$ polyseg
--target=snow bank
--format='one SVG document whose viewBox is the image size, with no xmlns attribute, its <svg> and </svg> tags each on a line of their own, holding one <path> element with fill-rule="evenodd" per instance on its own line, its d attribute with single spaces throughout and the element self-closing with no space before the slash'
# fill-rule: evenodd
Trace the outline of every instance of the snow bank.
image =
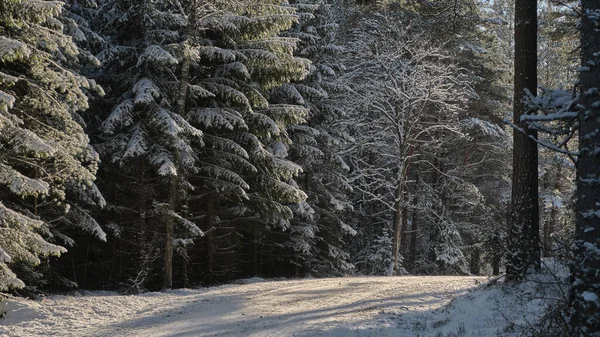
<svg viewBox="0 0 600 337">
<path fill-rule="evenodd" d="M 267 280 L 263 278 L 257 277 L 252 277 L 250 278 L 240 279 L 232 281 L 231 283 L 234 284 L 250 284 L 263 282 L 267 282 Z"/>
<path fill-rule="evenodd" d="M 470 292 L 453 299 L 448 305 L 423 315 L 406 315 L 402 318 L 409 323 L 407 328 L 400 330 L 396 336 L 412 336 L 408 331 L 417 332 L 420 337 L 472 336 L 477 337 L 489 337 L 493 336 L 514 337 L 526 335 L 524 331 L 532 329 L 546 313 L 548 309 L 558 301 L 563 301 L 568 291 L 566 281 L 568 274 L 568 268 L 560 263 L 550 259 L 542 261 L 542 272 L 528 276 L 526 280 L 520 284 L 510 285 L 504 283 L 502 278 L 489 282 Z"/>
<path fill-rule="evenodd" d="M 0 301 L 0 313 L 4 316 L 0 321 L 1 324 L 17 324 L 31 320 L 42 319 L 47 319 L 48 314 L 39 303 L 22 299 L 12 298 Z"/>
</svg>

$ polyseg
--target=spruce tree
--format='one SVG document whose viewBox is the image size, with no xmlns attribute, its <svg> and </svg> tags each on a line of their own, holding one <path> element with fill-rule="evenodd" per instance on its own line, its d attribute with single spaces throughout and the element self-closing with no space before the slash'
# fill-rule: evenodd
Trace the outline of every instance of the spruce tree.
<svg viewBox="0 0 600 337">
<path fill-rule="evenodd" d="M 254 253 L 250 257 L 250 266 L 239 266 L 239 270 L 248 267 L 251 274 L 258 273 L 257 257 L 258 237 L 268 232 L 270 226 L 287 227 L 292 215 L 290 205 L 302 201 L 306 196 L 293 183 L 292 177 L 299 172 L 300 167 L 290 162 L 280 151 L 290 140 L 286 132 L 286 126 L 303 122 L 306 115 L 306 108 L 289 104 L 269 104 L 269 90 L 287 81 L 303 78 L 309 66 L 307 60 L 293 56 L 296 40 L 276 36 L 297 21 L 294 8 L 280 6 L 277 2 L 249 1 L 242 7 L 233 4 L 221 5 L 222 13 L 201 21 L 200 50 L 205 56 L 196 71 L 199 86 L 211 93 L 206 97 L 196 99 L 191 121 L 198 124 L 205 132 L 207 145 L 198 156 L 205 165 L 193 184 L 198 186 L 193 195 L 209 209 L 194 206 L 191 210 L 197 216 L 206 216 L 207 230 L 213 231 L 221 240 L 213 239 L 213 233 L 209 234 L 205 249 L 208 282 L 212 282 L 214 275 L 231 275 L 236 266 L 243 246 L 247 244 Z M 221 271 L 214 270 L 215 260 L 220 258 Z M 234 239 L 239 234 L 242 241 Z"/>
<path fill-rule="evenodd" d="M 598 93 L 600 68 L 598 68 L 598 46 L 600 42 L 600 4 L 596 1 L 584 0 L 582 4 L 581 35 L 581 54 L 580 81 L 582 94 L 578 119 L 580 124 L 579 135 L 579 147 L 580 153 L 577 164 L 576 232 L 574 246 L 574 259 L 571 268 L 572 274 L 569 303 L 569 318 L 568 322 L 571 336 L 584 336 L 595 337 L 600 336 L 600 224 L 600 196 L 598 192 L 599 177 L 598 172 L 599 164 L 598 155 L 600 148 L 600 137 L 598 131 L 600 124 L 600 117 Z"/>
<path fill-rule="evenodd" d="M 157 257 L 157 252 L 148 248 L 162 241 L 162 267 L 160 272 L 163 288 L 171 288 L 173 283 L 172 267 L 174 244 L 180 242 L 182 237 L 201 235 L 202 232 L 196 224 L 183 218 L 178 196 L 186 193 L 189 185 L 187 177 L 197 171 L 193 144 L 202 144 L 202 132 L 188 123 L 179 106 L 182 66 L 187 55 L 185 30 L 187 26 L 187 18 L 183 8 L 171 2 L 131 1 L 106 1 L 98 10 L 96 25 L 105 38 L 106 43 L 99 54 L 103 67 L 100 79 L 102 84 L 110 88 L 104 103 L 113 107 L 99 126 L 98 147 L 107 162 L 115 164 L 106 167 L 107 174 L 120 176 L 127 180 L 112 188 L 118 189 L 134 185 L 139 197 L 132 204 L 128 192 L 114 197 L 110 208 L 127 220 L 136 224 L 132 240 L 137 242 L 138 270 L 132 276 L 159 269 L 148 264 Z M 151 231 L 161 233 L 153 238 L 148 236 Z M 175 230 L 177 223 L 184 231 Z M 127 192 L 134 190 L 127 187 Z M 158 284 L 158 274 L 155 279 Z"/>
<path fill-rule="evenodd" d="M 347 273 L 354 268 L 349 262 L 349 255 L 345 240 L 356 232 L 344 220 L 346 213 L 353 209 L 348 197 L 352 189 L 346 178 L 348 167 L 339 153 L 344 142 L 344 134 L 338 122 L 347 115 L 339 103 L 341 95 L 349 89 L 337 80 L 345 68 L 340 62 L 340 56 L 344 48 L 336 43 L 338 36 L 338 25 L 335 13 L 339 6 L 316 1 L 297 1 L 290 5 L 298 10 L 300 19 L 299 23 L 286 32 L 285 36 L 299 39 L 299 47 L 296 53 L 312 61 L 309 74 L 304 80 L 283 85 L 273 90 L 272 100 L 302 105 L 309 110 L 306 123 L 299 125 L 293 125 L 288 128 L 292 143 L 287 150 L 289 158 L 300 165 L 303 171 L 296 180 L 297 184 L 307 194 L 308 199 L 294 208 L 294 219 L 291 224 L 289 244 L 297 253 L 294 261 L 308 273 L 326 275 Z"/>
<path fill-rule="evenodd" d="M 188 259 L 193 259 L 200 270 L 189 271 L 211 284 L 213 275 L 232 272 L 237 259 L 236 250 L 218 248 L 235 246 L 238 220 L 249 219 L 243 223 L 278 224 L 292 217 L 288 205 L 305 198 L 300 191 L 287 183 L 300 168 L 269 151 L 271 144 L 289 139 L 285 133 L 286 124 L 303 122 L 306 113 L 303 108 L 284 104 L 268 105 L 268 90 L 286 81 L 301 78 L 306 72 L 308 61 L 293 57 L 294 39 L 277 37 L 278 33 L 289 28 L 297 19 L 293 8 L 280 6 L 277 2 L 261 1 L 229 2 L 225 1 L 199 2 L 194 1 L 157 3 L 149 1 L 107 2 L 100 7 L 95 21 L 106 42 L 98 56 L 105 65 L 98 78 L 111 90 L 100 105 L 111 106 L 111 111 L 98 127 L 98 147 L 111 165 L 106 166 L 106 175 L 120 178 L 106 185 L 115 197 L 109 208 L 119 221 L 115 233 L 130 233 L 122 238 L 131 252 L 138 255 L 138 271 L 132 270 L 129 279 L 158 269 L 150 263 L 158 257 L 156 251 L 149 248 L 154 240 L 163 240 L 164 287 L 168 288 L 178 281 L 169 271 L 174 263 L 186 279 Z M 184 231 L 174 230 L 173 221 L 185 226 L 195 235 L 202 234 L 200 227 L 204 227 L 207 235 L 203 241 L 195 240 Z M 150 235 L 162 220 L 166 223 L 163 239 Z M 220 271 L 214 271 L 216 249 L 222 253 L 218 265 L 227 267 Z M 139 196 L 133 200 L 127 197 L 133 192 Z"/>
<path fill-rule="evenodd" d="M 42 256 L 57 255 L 66 251 L 61 245 L 73 245 L 74 241 L 62 232 L 65 226 L 79 227 L 104 241 L 105 233 L 90 215 L 84 203 L 103 206 L 104 201 L 94 184 L 98 158 L 94 150 L 90 148 L 78 113 L 88 108 L 86 93 L 91 89 L 102 92 L 93 82 L 72 71 L 85 62 L 85 56 L 80 53 L 72 38 L 63 32 L 64 26 L 59 19 L 63 6 L 62 2 L 32 1 L 0 1 L 0 134 L 0 222 L 2 229 L 0 236 L 0 290 L 24 286 L 22 282 L 8 266 L 23 265 L 23 270 L 29 270 L 28 266 L 39 264 Z M 26 277 L 36 275 L 29 272 Z"/>
</svg>

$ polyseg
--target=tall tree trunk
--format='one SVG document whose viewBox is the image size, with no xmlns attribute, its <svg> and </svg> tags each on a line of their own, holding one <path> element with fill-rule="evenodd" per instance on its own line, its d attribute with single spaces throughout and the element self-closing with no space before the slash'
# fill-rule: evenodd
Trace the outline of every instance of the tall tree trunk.
<svg viewBox="0 0 600 337">
<path fill-rule="evenodd" d="M 400 248 L 402 255 L 406 258 L 408 250 L 409 238 L 407 234 L 408 230 L 408 205 L 410 200 L 410 194 L 408 190 L 408 186 L 406 186 L 406 190 L 403 194 L 402 219 Z"/>
<path fill-rule="evenodd" d="M 581 37 L 582 61 L 582 71 L 580 76 L 581 92 L 581 108 L 579 114 L 579 149 L 580 153 L 577 163 L 577 193 L 574 262 L 572 266 L 572 285 L 570 291 L 570 336 L 600 336 L 600 155 L 600 91 L 600 61 L 598 57 L 598 51 L 600 47 L 600 1 L 594 0 L 582 0 Z"/>
<path fill-rule="evenodd" d="M 551 235 L 554 231 L 555 226 L 555 220 L 557 216 L 557 208 L 553 205 L 550 212 L 549 216 L 546 220 L 544 224 L 543 233 L 543 257 L 552 257 L 552 240 Z"/>
<path fill-rule="evenodd" d="M 187 246 L 183 246 L 184 254 L 182 254 L 182 287 L 187 289 L 189 280 L 188 278 L 189 264 L 189 250 Z M 181 206 L 183 211 L 182 214 L 186 218 L 190 216 L 189 209 L 189 194 L 186 192 L 183 198 L 183 201 L 180 201 Z"/>
<path fill-rule="evenodd" d="M 474 275 L 479 275 L 480 273 L 480 254 L 481 250 L 479 246 L 474 245 L 472 249 L 470 259 L 470 273 Z"/>
<path fill-rule="evenodd" d="M 193 38 L 193 32 L 195 28 L 196 12 L 196 0 L 190 2 L 187 27 L 187 31 L 182 69 L 179 94 L 177 101 L 177 113 L 184 117 L 186 109 L 186 102 L 188 90 L 191 59 L 191 51 L 188 45 Z M 173 216 L 168 216 L 165 223 L 166 229 L 166 235 L 164 259 L 164 281 L 163 288 L 168 289 L 172 288 L 173 277 L 172 276 L 173 250 L 173 244 L 175 220 Z M 171 212 L 177 212 L 177 193 L 179 182 L 180 161 L 178 151 L 174 150 L 174 163 L 177 173 L 169 177 L 169 183 L 168 202 Z"/>
<path fill-rule="evenodd" d="M 515 130 L 513 134 L 513 169 L 511 203 L 508 219 L 508 246 L 506 272 L 508 281 L 521 280 L 530 266 L 539 266 L 540 260 L 539 237 L 538 173 L 538 160 L 537 143 L 529 137 L 537 138 L 537 132 L 528 129 L 525 123 L 520 122 L 520 117 L 528 112 L 523 102 L 524 93 L 527 88 L 534 95 L 537 90 L 537 0 L 515 0 L 515 52 L 514 97 L 514 123 L 525 132 Z"/>
<path fill-rule="evenodd" d="M 138 246 L 139 272 L 146 274 L 149 268 L 148 264 L 150 259 L 149 257 L 148 244 L 146 216 L 146 202 L 145 179 L 145 162 L 143 158 L 139 158 L 139 169 L 137 187 L 139 205 L 138 206 Z"/>
<path fill-rule="evenodd" d="M 419 203 L 418 190 L 420 182 L 420 176 L 417 171 L 415 186 L 413 192 L 414 198 L 413 202 L 414 208 L 412 212 L 410 240 L 408 258 L 409 258 L 408 265 L 411 272 L 414 272 L 415 265 L 417 253 L 417 242 L 418 220 L 418 210 L 417 208 Z"/>
<path fill-rule="evenodd" d="M 546 221 L 544 225 L 543 238 L 544 257 L 552 257 L 552 240 L 551 235 L 554 231 L 556 226 L 558 213 L 558 207 L 552 203 L 550 214 Z M 562 170 L 562 166 L 560 162 L 561 161 L 557 161 L 556 169 L 556 173 L 553 186 L 553 190 L 555 191 L 559 190 L 560 186 L 560 177 Z"/>
<path fill-rule="evenodd" d="M 402 238 L 402 233 L 407 231 L 407 219 L 406 215 L 407 209 L 406 205 L 408 202 L 407 179 L 409 171 L 410 163 L 405 162 L 404 151 L 400 151 L 399 157 L 402 159 L 399 170 L 399 174 L 395 196 L 395 207 L 393 219 L 393 253 L 393 270 L 394 274 L 398 274 L 400 267 L 400 252 L 402 248 L 401 245 L 406 240 Z"/>
<path fill-rule="evenodd" d="M 182 282 L 182 286 L 183 288 L 187 288 L 188 286 L 188 259 L 187 257 L 183 257 L 182 260 L 182 275 L 183 279 Z"/>
<path fill-rule="evenodd" d="M 252 229 L 251 244 L 251 276 L 257 276 L 259 275 L 258 264 L 258 229 L 254 228 Z"/>
<path fill-rule="evenodd" d="M 214 268 L 214 255 L 215 251 L 213 239 L 214 233 L 215 228 L 213 200 L 210 196 L 207 201 L 206 227 L 206 231 L 205 235 L 206 239 L 207 255 L 207 280 L 208 284 L 213 284 Z"/>
<path fill-rule="evenodd" d="M 196 0 L 192 0 L 190 4 L 187 27 L 186 40 L 184 43 L 184 53 L 179 94 L 177 102 L 177 106 L 178 112 L 181 116 L 185 115 L 189 81 L 189 77 L 191 62 L 191 55 L 192 51 L 190 45 L 194 37 L 194 32 L 196 24 Z"/>
<path fill-rule="evenodd" d="M 164 255 L 163 259 L 164 263 L 163 272 L 164 274 L 163 289 L 171 289 L 173 280 L 172 270 L 173 260 L 173 245 L 175 221 L 174 217 L 169 213 L 165 222 L 165 240 Z M 170 211 L 175 212 L 176 210 L 176 202 L 178 179 L 177 175 L 172 175 L 169 179 L 169 183 L 168 202 Z"/>
<path fill-rule="evenodd" d="M 403 197 L 404 194 L 403 189 L 404 178 L 400 177 L 398 180 L 398 185 L 396 189 L 395 198 L 395 207 L 393 219 L 393 240 L 392 244 L 393 264 L 393 273 L 396 274 L 399 272 L 400 265 L 400 259 L 399 255 L 400 251 L 401 235 L 402 209 Z"/>
<path fill-rule="evenodd" d="M 497 276 L 500 274 L 501 254 L 502 253 L 496 252 L 493 253 L 492 262 L 492 274 L 493 276 Z"/>
<path fill-rule="evenodd" d="M 429 247 L 427 255 L 428 262 L 435 263 L 437 259 L 437 255 L 435 249 L 435 243 L 437 242 L 439 234 L 439 225 L 435 222 L 430 225 L 431 229 L 429 235 Z M 441 169 L 433 170 L 432 179 L 432 183 L 434 187 L 434 190 L 438 190 L 438 188 L 441 184 Z M 437 168 L 440 168 L 439 160 L 436 156 L 434 159 L 433 166 Z M 433 210 L 441 216 L 442 206 L 438 206 Z"/>
</svg>

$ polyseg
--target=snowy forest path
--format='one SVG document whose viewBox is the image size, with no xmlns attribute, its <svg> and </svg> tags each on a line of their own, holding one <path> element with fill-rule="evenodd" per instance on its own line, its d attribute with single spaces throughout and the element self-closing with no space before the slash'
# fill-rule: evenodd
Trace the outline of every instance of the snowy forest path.
<svg viewBox="0 0 600 337">
<path fill-rule="evenodd" d="M 385 328 L 414 322 L 402 321 L 403 314 L 424 312 L 444 305 L 456 296 L 474 288 L 478 283 L 486 281 L 485 277 L 437 276 L 403 276 L 399 277 L 357 277 L 261 282 L 242 285 L 228 285 L 194 290 L 185 289 L 131 296 L 110 295 L 106 296 L 96 295 L 75 297 L 67 296 L 53 296 L 41 302 L 36 302 L 38 315 L 36 319 L 0 327 L 0 335 L 21 336 L 91 336 L 95 337 L 132 336 L 232 336 L 274 337 L 279 336 L 386 336 Z"/>
</svg>

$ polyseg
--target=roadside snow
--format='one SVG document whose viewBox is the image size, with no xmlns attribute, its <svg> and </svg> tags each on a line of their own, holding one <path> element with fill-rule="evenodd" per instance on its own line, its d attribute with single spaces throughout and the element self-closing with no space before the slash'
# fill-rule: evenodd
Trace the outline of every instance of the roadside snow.
<svg viewBox="0 0 600 337">
<path fill-rule="evenodd" d="M 196 289 L 182 289 L 159 293 L 125 296 L 108 293 L 93 293 L 87 296 L 51 296 L 39 302 L 13 298 L 0 303 L 0 308 L 7 312 L 6 318 L 0 321 L 0 336 L 86 336 L 97 337 L 130 336 L 232 336 L 274 337 L 291 336 L 303 337 L 322 336 L 337 337 L 358 336 L 362 337 L 493 336 L 514 336 L 510 334 L 497 334 L 508 324 L 502 312 L 516 297 L 496 286 L 476 289 L 478 284 L 486 281 L 484 277 L 434 276 L 405 276 L 401 277 L 359 277 L 281 281 L 247 280 L 248 284 Z M 542 302 L 531 304 L 535 310 L 527 307 L 526 312 L 539 313 L 544 306 Z M 456 297 L 449 306 L 443 306 Z"/>
<path fill-rule="evenodd" d="M 523 282 L 512 285 L 502 284 L 503 279 L 497 279 L 482 286 L 466 294 L 457 297 L 447 305 L 424 315 L 405 316 L 406 322 L 412 322 L 412 335 L 408 323 L 403 331 L 393 336 L 446 337 L 488 337 L 497 336 L 506 337 L 529 336 L 532 331 L 541 328 L 536 325 L 551 306 L 559 301 L 565 301 L 568 291 L 566 281 L 570 272 L 566 266 L 551 259 L 544 259 L 542 263 L 542 269 L 540 273 L 530 275 Z M 536 335 L 543 336 L 539 331 Z"/>
<path fill-rule="evenodd" d="M 232 282 L 230 283 L 235 284 L 250 284 L 262 282 L 266 282 L 267 280 L 263 278 L 257 277 L 253 277 L 251 278 L 239 279 Z"/>
</svg>

